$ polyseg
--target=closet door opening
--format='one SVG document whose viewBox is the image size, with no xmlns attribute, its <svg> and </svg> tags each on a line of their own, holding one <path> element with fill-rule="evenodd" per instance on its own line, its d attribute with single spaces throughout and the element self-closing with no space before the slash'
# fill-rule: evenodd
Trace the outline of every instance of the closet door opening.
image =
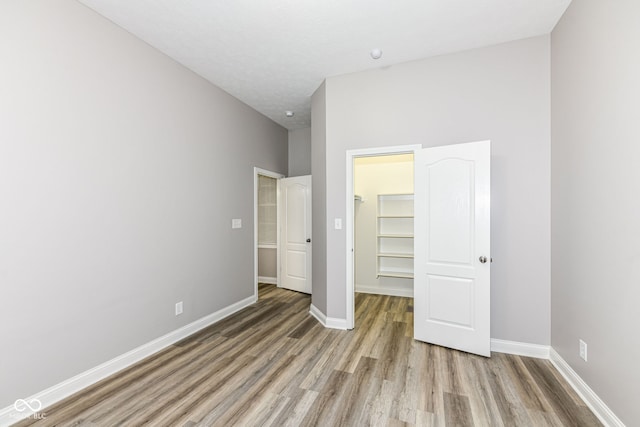
<svg viewBox="0 0 640 427">
<path fill-rule="evenodd" d="M 373 311 L 393 306 L 401 317 L 412 310 L 413 298 L 413 185 L 414 151 L 422 146 L 398 146 L 347 151 L 347 218 L 346 222 L 347 242 L 347 328 L 352 329 L 357 324 L 364 324 L 376 315 Z"/>
<path fill-rule="evenodd" d="M 278 180 L 284 177 L 280 174 L 254 167 L 254 285 L 255 299 L 258 300 L 258 284 L 261 283 L 277 285 L 279 280 L 278 270 L 278 262 L 279 232 L 277 197 Z"/>
<path fill-rule="evenodd" d="M 355 158 L 354 163 L 354 192 L 359 198 L 354 197 L 354 277 L 355 293 L 361 293 L 405 297 L 413 298 L 413 179 L 413 153 Z"/>
</svg>

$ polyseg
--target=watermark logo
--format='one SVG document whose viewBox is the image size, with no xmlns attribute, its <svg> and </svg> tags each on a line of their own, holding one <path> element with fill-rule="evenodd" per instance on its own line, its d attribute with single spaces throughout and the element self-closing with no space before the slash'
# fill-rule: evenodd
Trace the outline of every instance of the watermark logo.
<svg viewBox="0 0 640 427">
<path fill-rule="evenodd" d="M 17 399 L 14 403 L 14 408 L 19 414 L 14 413 L 13 416 L 17 418 L 21 418 L 24 417 L 23 413 L 32 413 L 28 416 L 34 419 L 42 419 L 46 418 L 46 413 L 42 413 L 38 412 L 42 409 L 42 402 L 38 399 L 32 398 L 28 400 L 22 399 Z"/>
<path fill-rule="evenodd" d="M 14 409 L 19 412 L 23 412 L 27 410 L 34 412 L 38 412 L 42 408 L 42 404 L 39 399 L 33 398 L 28 401 L 21 399 L 17 399 L 14 404 Z"/>
</svg>

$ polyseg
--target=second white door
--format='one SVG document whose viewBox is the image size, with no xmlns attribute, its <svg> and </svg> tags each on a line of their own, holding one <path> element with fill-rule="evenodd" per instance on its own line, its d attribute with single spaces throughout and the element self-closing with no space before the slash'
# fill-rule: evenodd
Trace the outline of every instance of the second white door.
<svg viewBox="0 0 640 427">
<path fill-rule="evenodd" d="M 311 294 L 311 265 L 312 261 L 311 224 L 311 175 L 279 179 L 278 200 L 280 220 L 280 243 L 279 266 L 280 270 L 279 287 L 305 293 Z"/>
</svg>

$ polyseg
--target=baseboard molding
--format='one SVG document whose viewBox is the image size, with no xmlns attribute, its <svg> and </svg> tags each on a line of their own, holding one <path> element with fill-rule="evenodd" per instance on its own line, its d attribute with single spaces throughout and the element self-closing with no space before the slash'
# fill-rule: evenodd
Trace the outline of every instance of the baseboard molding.
<svg viewBox="0 0 640 427">
<path fill-rule="evenodd" d="M 361 293 L 374 294 L 394 296 L 405 297 L 413 298 L 413 289 L 384 288 L 382 287 L 369 286 L 356 284 L 355 287 L 355 292 Z"/>
<path fill-rule="evenodd" d="M 240 301 L 215 312 L 145 344 L 102 364 L 31 396 L 22 398 L 27 402 L 35 402 L 34 406 L 41 406 L 37 413 L 21 404 L 24 411 L 19 413 L 13 405 L 0 410 L 0 427 L 8 426 L 21 420 L 32 416 L 41 417 L 46 414 L 46 408 L 79 391 L 111 375 L 116 373 L 210 325 L 215 323 L 256 302 L 257 296 L 253 295 Z"/>
<path fill-rule="evenodd" d="M 524 356 L 545 359 L 549 359 L 550 355 L 550 346 L 527 343 L 496 339 L 491 339 L 490 346 L 492 352 L 504 353 Z"/>
<path fill-rule="evenodd" d="M 625 427 L 625 425 L 570 366 L 552 347 L 549 355 L 551 362 L 567 381 L 586 404 L 605 426 L 610 427 Z"/>
<path fill-rule="evenodd" d="M 309 313 L 319 321 L 324 327 L 334 329 L 347 330 L 347 326 L 346 319 L 343 319 L 327 317 L 324 313 L 311 303 Z"/>
<path fill-rule="evenodd" d="M 272 284 L 277 285 L 277 279 L 276 277 L 258 276 L 258 282 L 261 283 Z"/>
</svg>

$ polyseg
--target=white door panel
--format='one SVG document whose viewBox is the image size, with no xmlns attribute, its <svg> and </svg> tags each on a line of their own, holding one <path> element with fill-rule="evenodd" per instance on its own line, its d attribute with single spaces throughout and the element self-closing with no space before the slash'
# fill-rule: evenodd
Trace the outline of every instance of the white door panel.
<svg viewBox="0 0 640 427">
<path fill-rule="evenodd" d="M 281 233 L 280 276 L 280 287 L 311 294 L 311 176 L 302 176 L 300 177 L 286 178 L 279 180 L 279 197 Z"/>
<path fill-rule="evenodd" d="M 473 292 L 474 284 L 472 279 L 456 278 L 443 276 L 427 275 L 428 299 L 428 312 L 427 317 L 434 322 L 439 322 L 444 325 L 452 325 L 473 328 Z"/>
<path fill-rule="evenodd" d="M 454 145 L 417 150 L 415 159 L 414 294 L 414 331 L 415 339 L 486 356 L 490 354 L 490 141 Z M 487 261 L 481 263 L 481 257 L 485 257 Z"/>
<path fill-rule="evenodd" d="M 428 206 L 428 232 L 430 236 L 428 256 L 430 262 L 449 264 L 462 264 L 469 265 L 471 261 L 470 244 L 473 238 L 473 213 L 470 209 L 473 205 L 473 196 L 470 191 L 473 184 L 473 163 L 456 159 L 446 159 L 429 166 L 427 170 L 427 181 L 430 201 L 435 202 Z"/>
</svg>

